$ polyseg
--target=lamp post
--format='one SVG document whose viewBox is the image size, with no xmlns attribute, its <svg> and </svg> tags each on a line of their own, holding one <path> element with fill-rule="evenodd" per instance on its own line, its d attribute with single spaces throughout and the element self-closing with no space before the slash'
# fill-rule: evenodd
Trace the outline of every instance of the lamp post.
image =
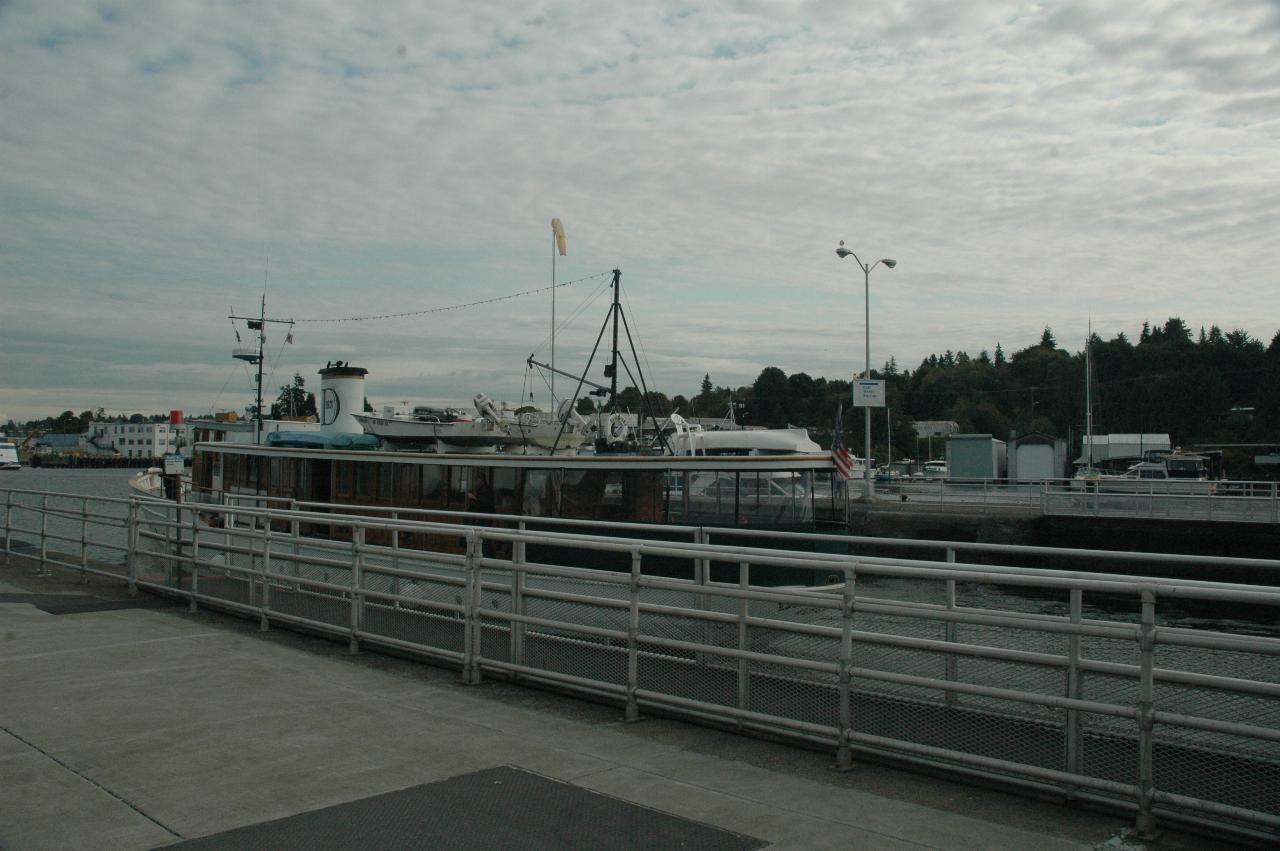
<svg viewBox="0 0 1280 851">
<path fill-rule="evenodd" d="M 871 270 L 881 264 L 892 270 L 896 265 L 896 260 L 883 258 L 869 265 L 862 262 L 854 252 L 844 247 L 844 242 L 842 239 L 836 253 L 842 259 L 851 256 L 864 273 L 865 341 L 866 367 L 865 376 L 869 381 L 871 374 L 869 335 L 869 278 Z M 865 416 L 865 444 L 864 471 L 866 494 L 868 501 L 874 497 L 874 484 L 870 464 L 871 442 L 871 406 L 864 406 Z"/>
</svg>

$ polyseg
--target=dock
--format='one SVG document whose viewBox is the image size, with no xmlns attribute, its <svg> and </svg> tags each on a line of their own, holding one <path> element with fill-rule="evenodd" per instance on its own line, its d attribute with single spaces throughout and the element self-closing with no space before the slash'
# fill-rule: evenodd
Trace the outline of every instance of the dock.
<svg viewBox="0 0 1280 851">
<path fill-rule="evenodd" d="M 13 554 L 0 570 L 0 782 L 0 846 L 7 849 L 332 847 L 541 848 L 1143 848 L 1127 831 L 1130 819 L 864 761 L 847 772 L 834 771 L 831 755 L 659 717 L 624 724 L 619 709 L 502 681 L 464 686 L 456 670 L 374 653 L 349 654 L 337 643 L 203 609 L 195 612 L 162 597 L 129 594 L 120 583 L 62 573 L 40 574 L 38 561 Z M 1156 847 L 1165 849 L 1234 847 L 1166 829 Z"/>
</svg>

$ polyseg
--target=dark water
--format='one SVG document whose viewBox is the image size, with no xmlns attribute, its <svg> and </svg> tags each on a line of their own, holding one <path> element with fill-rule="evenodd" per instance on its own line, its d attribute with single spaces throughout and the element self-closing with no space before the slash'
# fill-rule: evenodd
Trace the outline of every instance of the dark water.
<svg viewBox="0 0 1280 851">
<path fill-rule="evenodd" d="M 131 495 L 128 481 L 144 468 L 90 469 L 26 468 L 0 472 L 0 488 L 9 491 L 10 502 L 15 506 L 26 505 L 39 507 L 44 500 L 39 496 L 19 492 L 28 491 L 73 495 L 49 497 L 48 503 L 51 513 L 45 523 L 46 532 L 61 539 L 49 539 L 49 551 L 67 554 L 74 563 L 79 563 L 81 535 L 85 536 L 86 556 L 90 561 L 117 564 L 124 564 L 127 538 L 123 525 L 128 505 L 93 502 L 90 511 L 107 516 L 93 519 L 84 529 L 79 513 L 83 510 L 84 502 L 71 496 L 84 496 L 125 500 Z M 9 513 L 14 527 L 10 532 L 16 545 L 25 544 L 39 548 L 41 518 L 34 512 L 13 508 Z"/>
<path fill-rule="evenodd" d="M 97 469 L 24 468 L 19 470 L 0 471 L 0 488 L 44 491 L 82 495 L 125 498 L 129 496 L 128 480 L 146 468 L 141 466 L 135 468 Z"/>
</svg>

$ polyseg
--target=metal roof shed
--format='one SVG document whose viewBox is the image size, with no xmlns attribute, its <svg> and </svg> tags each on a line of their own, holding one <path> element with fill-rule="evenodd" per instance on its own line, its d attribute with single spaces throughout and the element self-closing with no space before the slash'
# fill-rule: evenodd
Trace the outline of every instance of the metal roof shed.
<svg viewBox="0 0 1280 851">
<path fill-rule="evenodd" d="M 1007 451 L 1006 442 L 995 439 L 991 434 L 952 434 L 947 440 L 948 480 L 986 480 L 1003 478 L 1005 474 Z"/>
</svg>

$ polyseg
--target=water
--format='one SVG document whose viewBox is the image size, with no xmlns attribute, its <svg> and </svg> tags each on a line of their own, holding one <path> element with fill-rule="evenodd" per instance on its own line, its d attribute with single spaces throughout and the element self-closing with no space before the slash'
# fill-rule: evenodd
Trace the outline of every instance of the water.
<svg viewBox="0 0 1280 851">
<path fill-rule="evenodd" d="M 0 472 L 0 488 L 118 499 L 127 499 L 131 494 L 128 481 L 145 467 L 134 468 L 84 469 L 48 468 L 27 468 Z M 91 521 L 85 530 L 87 559 L 112 564 L 124 564 L 127 536 L 123 524 L 127 514 L 127 504 L 94 502 L 90 511 L 108 516 Z M 50 514 L 45 527 L 51 535 L 60 535 L 64 539 L 48 541 L 49 551 L 69 554 L 75 563 L 79 563 L 82 523 L 79 515 L 83 508 L 83 500 L 63 497 L 49 497 Z M 22 543 L 39 547 L 41 519 L 35 512 L 14 508 L 11 513 L 12 537 L 17 550 Z M 39 506 L 42 500 L 38 495 L 12 494 L 13 504 Z M 73 516 L 58 516 L 57 510 Z"/>
<path fill-rule="evenodd" d="M 130 495 L 128 480 L 145 469 L 145 464 L 135 468 L 81 469 L 25 467 L 19 470 L 0 471 L 0 488 L 31 490 L 94 496 L 126 498 Z"/>
</svg>

